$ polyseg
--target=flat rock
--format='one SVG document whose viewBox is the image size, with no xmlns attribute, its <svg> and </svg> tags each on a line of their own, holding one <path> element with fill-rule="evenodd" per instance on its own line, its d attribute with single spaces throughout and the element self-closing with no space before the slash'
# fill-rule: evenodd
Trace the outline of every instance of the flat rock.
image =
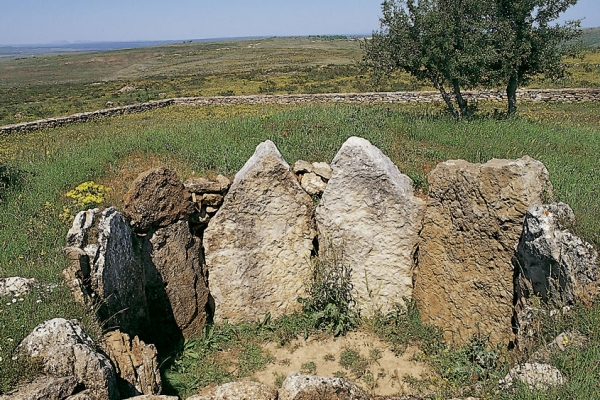
<svg viewBox="0 0 600 400">
<path fill-rule="evenodd" d="M 75 390 L 78 384 L 77 380 L 74 376 L 63 377 L 43 376 L 36 379 L 32 382 L 21 386 L 17 389 L 5 395 L 0 395 L 0 400 L 62 400 L 71 395 Z"/>
<path fill-rule="evenodd" d="M 170 313 L 185 337 L 200 336 L 206 320 L 205 306 L 208 300 L 208 291 L 203 270 L 204 259 L 202 255 L 201 240 L 190 232 L 188 221 L 179 221 L 167 227 L 157 230 L 147 237 L 143 245 L 144 265 L 146 280 L 146 296 L 151 315 L 151 320 L 156 323 L 170 319 Z"/>
<path fill-rule="evenodd" d="M 186 219 L 194 212 L 194 205 L 190 200 L 191 196 L 175 172 L 166 168 L 155 168 L 142 173 L 136 178 L 131 189 L 125 196 L 123 214 L 130 222 L 132 229 L 137 232 L 145 232 L 152 228 L 165 227 L 181 219 Z"/>
<path fill-rule="evenodd" d="M 526 363 L 517 366 L 511 369 L 504 379 L 499 382 L 502 388 L 510 388 L 518 381 L 527 385 L 531 390 L 538 389 L 544 390 L 554 386 L 559 386 L 565 384 L 567 381 L 559 370 L 552 366 L 547 364 L 535 363 Z"/>
<path fill-rule="evenodd" d="M 306 161 L 302 160 L 299 160 L 294 163 L 292 168 L 294 173 L 297 174 L 301 174 L 313 172 L 313 165 L 310 163 Z"/>
<path fill-rule="evenodd" d="M 152 395 L 159 394 L 162 389 L 161 378 L 157 360 L 157 352 L 156 347 L 152 344 L 147 345 L 136 336 L 132 339 L 127 335 L 117 330 L 108 333 L 104 335 L 104 347 L 107 354 L 115 367 L 116 373 L 121 379 L 119 383 L 119 390 L 121 397 L 125 397 L 146 394 Z"/>
<path fill-rule="evenodd" d="M 392 309 L 395 303 L 404 303 L 403 297 L 412 298 L 413 261 L 425 205 L 424 201 L 414 196 L 411 179 L 400 172 L 390 159 L 368 141 L 357 137 L 351 137 L 343 145 L 333 160 L 331 166 L 333 171 L 316 212 L 320 254 L 329 251 L 338 252 L 340 261 L 351 268 L 351 281 L 354 287 L 353 294 L 359 310 L 365 315 L 371 315 L 378 310 L 385 313 Z"/>
<path fill-rule="evenodd" d="M 214 178 L 208 177 L 204 177 L 190 178 L 184 182 L 184 187 L 193 193 L 215 193 L 224 194 L 230 188 L 231 182 L 228 178 L 222 175 L 218 175 Z"/>
<path fill-rule="evenodd" d="M 311 277 L 309 260 L 313 246 L 312 242 L 315 235 L 312 219 L 312 200 L 301 187 L 272 141 L 265 141 L 258 146 L 254 154 L 237 174 L 221 208 L 210 221 L 204 233 L 203 241 L 209 275 L 209 287 L 215 303 L 214 320 L 219 322 L 226 318 L 232 323 L 255 320 L 269 313 L 275 318 L 282 315 L 291 313 L 300 309 L 297 298 L 306 295 L 305 284 Z"/>
<path fill-rule="evenodd" d="M 339 378 L 328 378 L 297 373 L 290 376 L 285 379 L 279 392 L 278 400 L 345 400 L 349 399 L 356 400 L 366 400 L 370 399 L 370 395 L 354 384 L 343 379 Z"/>
<path fill-rule="evenodd" d="M 78 385 L 82 386 L 98 398 L 114 400 L 120 399 L 116 383 L 115 372 L 109 360 L 103 355 L 94 350 L 95 344 L 78 323 L 60 318 L 56 318 L 44 322 L 36 327 L 21 343 L 18 347 L 18 351 L 32 358 L 40 361 L 45 374 L 57 377 L 75 377 Z"/>
<path fill-rule="evenodd" d="M 23 296 L 29 293 L 34 287 L 38 285 L 37 281 L 33 278 L 13 277 L 9 277 L 7 278 L 0 278 L 0 297 L 18 297 Z"/>
<path fill-rule="evenodd" d="M 278 397 L 278 393 L 276 389 L 257 382 L 250 382 L 240 381 L 238 382 L 231 382 L 216 387 L 203 390 L 200 394 L 187 398 L 187 400 L 276 400 Z"/>
<path fill-rule="evenodd" d="M 513 339 L 511 319 L 513 311 L 513 282 L 514 274 L 512 258 L 522 230 L 522 222 L 528 208 L 534 204 L 541 204 L 544 198 L 551 194 L 551 186 L 546 168 L 543 164 L 526 156 L 516 160 L 494 159 L 484 164 L 474 164 L 461 160 L 455 160 L 439 163 L 429 176 L 429 192 L 426 212 L 419 246 L 418 267 L 415 273 L 414 297 L 424 322 L 433 324 L 444 329 L 446 340 L 465 345 L 475 335 L 489 335 L 491 343 L 507 343 Z"/>
<path fill-rule="evenodd" d="M 328 181 L 330 178 L 331 180 L 332 173 L 332 169 L 330 165 L 328 163 L 324 162 L 315 162 L 313 163 L 312 164 L 312 168 L 314 173 L 324 179 Z"/>
</svg>

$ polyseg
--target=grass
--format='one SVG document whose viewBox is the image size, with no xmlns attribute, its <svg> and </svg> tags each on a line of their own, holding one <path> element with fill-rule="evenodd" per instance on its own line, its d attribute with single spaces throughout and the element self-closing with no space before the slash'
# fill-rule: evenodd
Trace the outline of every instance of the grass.
<svg viewBox="0 0 600 400">
<path fill-rule="evenodd" d="M 426 174 L 440 161 L 458 158 L 480 163 L 494 157 L 513 158 L 529 154 L 547 165 L 555 191 L 555 199 L 570 203 L 577 217 L 576 232 L 596 245 L 600 245 L 600 170 L 597 159 L 600 152 L 600 112 L 596 104 L 522 104 L 517 118 L 500 119 L 493 116 L 494 105 L 481 104 L 477 118 L 456 123 L 437 105 L 358 105 L 186 107 L 175 107 L 65 127 L 4 137 L 0 140 L 0 161 L 3 185 L 0 190 L 0 276 L 35 277 L 46 286 L 14 302 L 4 298 L 0 304 L 0 392 L 6 392 L 36 368 L 13 356 L 16 345 L 39 323 L 52 317 L 79 318 L 96 338 L 101 332 L 88 311 L 76 304 L 62 282 L 61 271 L 67 263 L 61 251 L 69 222 L 59 216 L 72 201 L 65 195 L 83 182 L 93 181 L 111 188 L 103 205 L 116 205 L 138 171 L 161 164 L 175 169 L 182 178 L 209 173 L 235 174 L 252 154 L 256 145 L 269 138 L 275 142 L 286 160 L 330 161 L 348 136 L 362 136 L 377 146 L 413 179 L 418 190 L 427 191 Z M 269 356 L 255 347 L 267 340 L 285 344 L 297 337 L 316 332 L 311 320 L 300 314 L 282 319 L 238 326 L 218 326 L 202 337 L 183 343 L 179 355 L 162 355 L 165 385 L 182 396 L 212 382 L 219 383 L 243 377 L 268 362 Z M 376 321 L 361 321 L 379 333 L 398 352 L 410 343 L 417 343 L 436 372 L 434 381 L 412 383 L 434 388 L 441 394 L 472 393 L 491 398 L 507 398 L 508 394 L 494 391 L 494 384 L 506 371 L 508 355 L 488 347 L 483 339 L 463 349 L 448 348 L 431 328 L 421 325 L 417 310 L 409 309 Z M 588 309 L 584 307 L 544 327 L 545 341 L 564 328 L 577 329 L 590 336 L 590 344 L 582 350 L 570 350 L 552 359 L 569 379 L 567 386 L 545 394 L 520 387 L 510 398 L 596 398 L 599 394 L 597 361 L 600 351 L 600 308 L 597 304 Z M 490 360 L 498 355 L 495 366 L 477 360 Z"/>
<path fill-rule="evenodd" d="M 357 65 L 362 56 L 359 40 L 336 37 L 288 37 L 216 42 L 182 43 L 155 47 L 99 52 L 44 55 L 32 57 L 0 60 L 0 125 L 16 123 L 98 109 L 109 106 L 118 106 L 166 98 L 192 96 L 344 92 L 434 90 L 429 84 L 420 82 L 406 74 L 399 73 L 384 81 L 375 82 L 370 75 L 362 72 Z M 530 88 L 600 87 L 598 51 L 590 49 L 583 60 L 565 60 L 572 75 L 562 80 L 533 79 Z M 121 91 L 129 85 L 133 90 Z"/>
</svg>

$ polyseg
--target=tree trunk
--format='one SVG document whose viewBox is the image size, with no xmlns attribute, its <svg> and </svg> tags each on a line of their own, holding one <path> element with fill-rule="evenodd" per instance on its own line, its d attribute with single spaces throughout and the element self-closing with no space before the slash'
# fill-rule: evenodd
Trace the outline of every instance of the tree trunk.
<svg viewBox="0 0 600 400">
<path fill-rule="evenodd" d="M 507 113 L 509 117 L 515 114 L 517 110 L 517 103 L 516 92 L 518 85 L 518 81 L 517 77 L 514 73 L 510 78 L 506 89 L 508 102 L 508 106 Z"/>
<path fill-rule="evenodd" d="M 454 94 L 458 104 L 459 108 L 459 117 L 463 116 L 468 117 L 469 117 L 468 103 L 467 102 L 463 97 L 461 93 L 460 87 L 457 80 L 453 80 L 453 86 Z"/>
<path fill-rule="evenodd" d="M 439 82 L 439 81 L 436 76 L 431 78 L 433 84 L 436 89 L 440 91 L 442 97 L 452 115 L 457 119 L 460 119 L 460 115 L 456 110 L 452 102 L 452 100 L 444 88 Z"/>
</svg>

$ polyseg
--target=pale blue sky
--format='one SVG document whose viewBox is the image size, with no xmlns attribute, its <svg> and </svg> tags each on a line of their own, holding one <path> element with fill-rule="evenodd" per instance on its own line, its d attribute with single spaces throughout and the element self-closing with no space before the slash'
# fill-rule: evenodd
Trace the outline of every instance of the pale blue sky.
<svg viewBox="0 0 600 400">
<path fill-rule="evenodd" d="M 182 40 L 225 37 L 256 36 L 284 36 L 330 34 L 363 34 L 379 28 L 380 0 L 212 0 L 31 0 L 0 0 L 0 44 L 34 44 L 62 41 L 119 41 Z M 567 12 L 566 19 L 585 18 L 581 26 L 588 27 L 600 26 L 600 0 L 579 0 L 578 4 Z"/>
</svg>

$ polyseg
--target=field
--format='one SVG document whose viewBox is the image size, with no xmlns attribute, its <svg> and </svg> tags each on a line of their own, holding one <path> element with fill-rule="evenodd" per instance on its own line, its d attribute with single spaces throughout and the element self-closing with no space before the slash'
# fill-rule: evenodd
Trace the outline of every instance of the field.
<svg viewBox="0 0 600 400">
<path fill-rule="evenodd" d="M 434 90 L 404 73 L 384 81 L 376 82 L 356 65 L 361 56 L 360 39 L 348 39 L 321 37 L 295 37 L 291 38 L 274 38 L 203 43 L 182 43 L 163 46 L 92 53 L 75 53 L 59 55 L 47 55 L 0 61 L 0 125 L 22 122 L 103 108 L 107 105 L 118 106 L 172 97 L 230 95 L 423 90 Z M 567 60 L 571 76 L 559 81 L 534 80 L 529 86 L 539 88 L 600 87 L 600 53 L 590 49 L 583 59 Z"/>
<path fill-rule="evenodd" d="M 427 173 L 441 160 L 461 158 L 473 162 L 484 162 L 492 158 L 516 158 L 527 154 L 543 162 L 548 168 L 557 200 L 570 204 L 578 218 L 573 230 L 599 248 L 600 244 L 600 164 L 600 111 L 597 104 L 520 104 L 517 117 L 506 119 L 493 113 L 498 104 L 480 104 L 479 113 L 473 119 L 456 122 L 438 105 L 345 105 L 176 107 L 0 138 L 0 277 L 21 276 L 37 278 L 43 285 L 21 299 L 2 299 L 0 306 L 0 395 L 36 374 L 37 368 L 13 352 L 18 343 L 39 323 L 53 317 L 78 318 L 96 340 L 103 332 L 90 311 L 76 304 L 60 275 L 67 262 L 62 252 L 71 216 L 79 209 L 65 194 L 81 183 L 92 180 L 112 188 L 102 206 L 122 207 L 122 198 L 139 172 L 160 165 L 175 169 L 181 178 L 219 173 L 232 177 L 252 154 L 257 144 L 267 139 L 273 140 L 289 164 L 299 159 L 330 162 L 342 143 L 351 135 L 364 137 L 380 148 L 413 182 L 418 192 L 427 193 Z M 116 105 L 163 97 L 227 94 L 278 93 L 316 91 L 357 91 L 373 87 L 369 77 L 360 75 L 353 61 L 361 56 L 358 42 L 327 38 L 277 38 L 273 39 L 211 43 L 187 43 L 161 47 L 89 54 L 56 55 L 0 62 L 0 124 L 16 122 L 15 113 L 24 113 L 23 120 L 100 108 L 109 100 Z M 388 347 L 378 347 L 361 356 L 350 346 L 329 357 L 303 362 L 301 369 L 310 373 L 331 365 L 369 390 L 390 377 L 376 374 L 380 358 L 412 348 L 413 357 L 426 364 L 428 373 L 423 378 L 408 378 L 403 382 L 411 391 L 426 393 L 437 399 L 472 396 L 489 399 L 588 399 L 600 397 L 600 304 L 577 304 L 572 313 L 540 320 L 540 346 L 567 330 L 577 330 L 589 337 L 589 344 L 554 355 L 550 361 L 569 379 L 565 386 L 547 391 L 531 390 L 519 385 L 514 391 L 498 390 L 498 382 L 506 373 L 510 364 L 527 356 L 504 348 L 489 348 L 484 337 L 461 349 L 442 343 L 439 332 L 422 324 L 414 306 L 392 315 L 361 321 L 348 335 L 370 335 Z M 308 314 L 298 314 L 274 321 L 259 315 L 255 324 L 214 326 L 202 336 L 179 344 L 175 352 L 160 354 L 165 390 L 183 397 L 196 392 L 200 386 L 237 379 L 255 379 L 272 365 L 279 347 L 287 349 L 304 340 L 332 340 L 331 333 L 314 327 Z M 572 60 L 573 79 L 599 86 L 600 52 L 586 53 L 587 68 L 578 60 Z M 400 75 L 386 83 L 391 88 L 419 89 L 419 85 Z M 282 375 L 269 376 L 271 384 L 281 383 Z M 144 90 L 118 91 L 127 84 Z M 232 349 L 226 357 L 221 349 Z"/>
</svg>

